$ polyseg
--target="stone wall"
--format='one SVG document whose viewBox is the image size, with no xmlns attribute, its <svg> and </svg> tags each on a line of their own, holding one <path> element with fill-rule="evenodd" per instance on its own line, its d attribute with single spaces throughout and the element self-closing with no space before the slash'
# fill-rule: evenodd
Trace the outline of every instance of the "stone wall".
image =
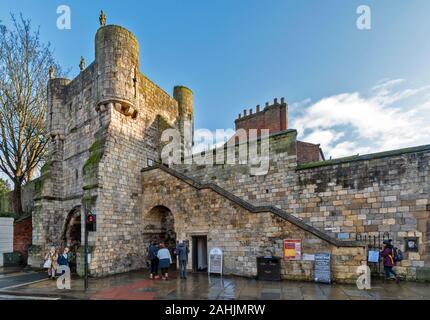
<svg viewBox="0 0 430 320">
<path fill-rule="evenodd" d="M 355 239 L 358 234 L 372 235 L 376 236 L 387 232 L 394 241 L 395 245 L 405 252 L 405 258 L 397 268 L 398 272 L 410 278 L 415 278 L 417 268 L 430 267 L 430 225 L 430 147 L 423 147 L 373 155 L 354 159 L 317 163 L 297 167 L 297 184 L 299 197 L 289 203 L 294 207 L 294 214 L 314 226 L 327 232 L 334 231 L 338 238 Z M 409 238 L 418 238 L 418 251 L 409 251 L 406 245 Z"/>
<path fill-rule="evenodd" d="M 302 223 L 297 219 L 273 208 L 260 208 L 254 207 L 222 189 L 215 186 L 202 186 L 195 181 L 170 169 L 159 167 L 154 167 L 143 171 L 142 176 L 143 191 L 142 206 L 142 217 L 143 229 L 152 234 L 150 230 L 156 229 L 157 220 L 153 217 L 153 208 L 159 206 L 167 207 L 173 213 L 175 230 L 178 239 L 187 240 L 191 243 L 191 235 L 207 235 L 208 245 L 208 250 L 215 247 L 222 248 L 224 256 L 224 273 L 252 277 L 257 275 L 256 257 L 266 255 L 269 251 L 275 256 L 283 257 L 283 239 L 298 239 L 302 241 L 302 253 L 313 254 L 320 252 L 328 252 L 332 254 L 332 264 L 333 280 L 340 282 L 350 282 L 356 279 L 356 269 L 366 258 L 366 252 L 365 248 L 355 243 L 340 242 L 327 236 L 323 233 Z M 314 280 L 314 262 L 301 260 L 289 261 L 282 259 L 281 264 L 281 275 L 283 279 L 308 280 Z"/>
<path fill-rule="evenodd" d="M 342 240 L 355 240 L 358 235 L 375 236 L 382 235 L 387 231 L 397 247 L 403 249 L 406 258 L 398 267 L 399 273 L 411 279 L 415 279 L 418 268 L 430 268 L 429 224 L 430 212 L 430 146 L 425 146 L 369 155 L 297 165 L 297 146 L 295 130 L 290 130 L 270 136 L 270 166 L 268 174 L 263 176 L 252 176 L 247 165 L 218 165 L 208 166 L 184 165 L 174 166 L 177 170 L 204 183 L 214 183 L 227 190 L 244 200 L 256 205 L 274 205 L 299 218 L 318 229 Z M 409 252 L 405 246 L 408 238 L 418 238 L 419 252 Z"/>
</svg>

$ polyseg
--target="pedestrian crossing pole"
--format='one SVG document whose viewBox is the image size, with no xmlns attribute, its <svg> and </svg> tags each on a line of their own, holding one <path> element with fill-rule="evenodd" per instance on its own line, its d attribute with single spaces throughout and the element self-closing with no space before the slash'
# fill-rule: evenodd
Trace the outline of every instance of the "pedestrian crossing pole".
<svg viewBox="0 0 430 320">
<path fill-rule="evenodd" d="M 84 231 L 85 229 L 84 234 L 85 239 L 84 242 L 85 242 L 84 247 L 84 290 L 87 291 L 88 287 L 88 233 L 87 218 L 88 220 L 87 208 L 85 204 L 84 208 L 85 224 Z"/>
</svg>

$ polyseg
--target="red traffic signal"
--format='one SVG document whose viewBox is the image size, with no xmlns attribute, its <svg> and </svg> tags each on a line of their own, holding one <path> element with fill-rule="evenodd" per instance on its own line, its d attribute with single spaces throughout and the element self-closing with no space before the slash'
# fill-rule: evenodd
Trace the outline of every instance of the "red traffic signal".
<svg viewBox="0 0 430 320">
<path fill-rule="evenodd" d="M 87 213 L 86 222 L 87 231 L 96 231 L 96 216 L 90 211 Z"/>
</svg>

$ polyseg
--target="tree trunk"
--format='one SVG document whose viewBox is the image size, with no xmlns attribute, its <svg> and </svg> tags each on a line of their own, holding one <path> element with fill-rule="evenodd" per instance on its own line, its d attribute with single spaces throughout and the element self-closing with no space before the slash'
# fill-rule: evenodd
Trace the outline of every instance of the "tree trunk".
<svg viewBox="0 0 430 320">
<path fill-rule="evenodd" d="M 18 182 L 17 181 L 14 185 L 13 196 L 13 207 L 14 213 L 21 215 L 23 212 L 21 198 L 21 193 L 22 187 L 20 183 Z"/>
</svg>

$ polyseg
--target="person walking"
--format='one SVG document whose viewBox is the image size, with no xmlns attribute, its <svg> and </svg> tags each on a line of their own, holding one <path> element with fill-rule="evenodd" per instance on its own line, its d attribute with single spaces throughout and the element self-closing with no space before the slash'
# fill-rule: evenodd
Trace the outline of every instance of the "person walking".
<svg viewBox="0 0 430 320">
<path fill-rule="evenodd" d="M 396 264 L 396 259 L 395 250 L 392 244 L 392 240 L 388 240 L 384 240 L 383 245 L 384 243 L 384 247 L 383 249 L 380 253 L 384 260 L 384 264 L 385 280 L 388 280 L 392 278 L 391 275 L 393 275 L 395 280 L 396 280 L 396 283 L 399 283 L 400 279 L 397 275 L 393 268 Z"/>
<path fill-rule="evenodd" d="M 179 262 L 180 275 L 181 279 L 186 279 L 187 277 L 187 267 L 188 259 L 189 249 L 185 242 L 181 241 L 179 245 L 177 246 L 176 250 L 176 254 L 178 258 Z"/>
<path fill-rule="evenodd" d="M 168 268 L 169 268 L 172 261 L 171 255 L 169 250 L 165 247 L 164 243 L 160 243 L 159 248 L 157 255 L 157 256 L 159 260 L 159 267 L 161 270 L 162 279 L 167 281 L 168 277 Z"/>
<path fill-rule="evenodd" d="M 150 245 L 148 249 L 148 258 L 150 261 L 150 269 L 151 267 L 150 275 L 150 279 L 154 279 L 154 277 L 158 277 L 158 270 L 159 260 L 157 256 L 158 252 L 158 248 L 155 241 L 153 241 Z"/>
<path fill-rule="evenodd" d="M 52 279 L 55 279 L 56 275 L 56 271 L 58 266 L 58 261 L 57 263 L 58 257 L 58 256 L 56 248 L 53 245 L 51 248 L 50 246 L 50 250 L 45 256 L 45 260 L 44 267 L 48 268 L 48 277 Z"/>
</svg>

